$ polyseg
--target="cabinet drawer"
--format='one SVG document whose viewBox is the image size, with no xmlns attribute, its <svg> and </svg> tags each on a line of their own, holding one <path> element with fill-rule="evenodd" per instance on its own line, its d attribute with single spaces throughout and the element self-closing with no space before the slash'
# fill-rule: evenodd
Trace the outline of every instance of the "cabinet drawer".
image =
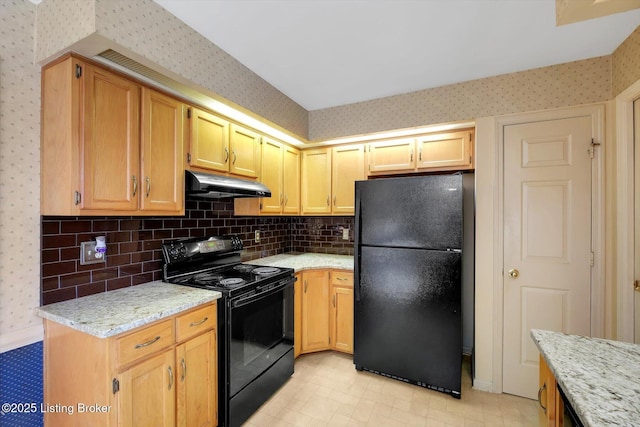
<svg viewBox="0 0 640 427">
<path fill-rule="evenodd" d="M 170 346 L 174 344 L 174 320 L 170 319 L 145 328 L 116 340 L 116 344 L 118 360 L 118 365 L 124 365 L 137 359 L 151 354 Z"/>
<path fill-rule="evenodd" d="M 332 285 L 347 286 L 353 287 L 353 273 L 349 271 L 331 271 L 331 281 Z"/>
<path fill-rule="evenodd" d="M 179 342 L 189 338 L 216 326 L 216 305 L 214 304 L 187 313 L 178 317 L 176 321 L 176 340 Z"/>
</svg>

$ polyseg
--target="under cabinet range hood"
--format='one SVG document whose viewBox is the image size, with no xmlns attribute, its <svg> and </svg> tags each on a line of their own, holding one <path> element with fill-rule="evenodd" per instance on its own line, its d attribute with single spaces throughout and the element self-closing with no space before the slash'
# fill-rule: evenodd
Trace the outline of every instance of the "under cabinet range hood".
<svg viewBox="0 0 640 427">
<path fill-rule="evenodd" d="M 271 191 L 261 183 L 232 177 L 215 175 L 211 174 L 186 170 L 185 175 L 186 196 L 216 199 L 223 198 L 239 198 L 262 197 L 271 197 Z"/>
</svg>

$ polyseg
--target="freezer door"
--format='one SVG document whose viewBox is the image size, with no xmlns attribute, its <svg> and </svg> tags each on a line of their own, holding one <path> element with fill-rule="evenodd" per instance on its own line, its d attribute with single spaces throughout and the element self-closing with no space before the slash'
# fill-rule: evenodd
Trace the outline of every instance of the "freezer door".
<svg viewBox="0 0 640 427">
<path fill-rule="evenodd" d="M 459 393 L 461 389 L 462 334 L 461 325 L 461 254 L 456 252 L 370 247 L 362 247 L 359 272 L 356 283 L 358 297 L 355 302 L 354 337 L 354 362 L 357 369 L 364 369 L 402 378 L 418 384 L 453 394 Z"/>
<path fill-rule="evenodd" d="M 356 182 L 356 202 L 357 206 L 356 229 L 356 244 L 376 246 L 386 246 L 437 249 L 462 248 L 463 214 L 462 174 L 380 179 Z"/>
</svg>

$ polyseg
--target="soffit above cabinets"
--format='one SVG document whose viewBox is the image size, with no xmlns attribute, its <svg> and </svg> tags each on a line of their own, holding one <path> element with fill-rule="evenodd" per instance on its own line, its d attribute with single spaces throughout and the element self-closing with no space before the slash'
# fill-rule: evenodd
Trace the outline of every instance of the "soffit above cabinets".
<svg viewBox="0 0 640 427">
<path fill-rule="evenodd" d="M 564 25 L 592 19 L 632 10 L 640 8 L 640 0 L 556 0 L 556 26 Z"/>
</svg>

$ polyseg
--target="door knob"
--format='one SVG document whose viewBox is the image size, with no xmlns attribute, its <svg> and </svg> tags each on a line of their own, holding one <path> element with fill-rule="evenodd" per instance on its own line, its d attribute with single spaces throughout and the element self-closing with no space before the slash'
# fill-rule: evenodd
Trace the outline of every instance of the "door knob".
<svg viewBox="0 0 640 427">
<path fill-rule="evenodd" d="M 508 274 L 510 277 L 515 279 L 516 278 L 519 276 L 519 271 L 516 269 L 510 269 L 508 272 Z"/>
</svg>

